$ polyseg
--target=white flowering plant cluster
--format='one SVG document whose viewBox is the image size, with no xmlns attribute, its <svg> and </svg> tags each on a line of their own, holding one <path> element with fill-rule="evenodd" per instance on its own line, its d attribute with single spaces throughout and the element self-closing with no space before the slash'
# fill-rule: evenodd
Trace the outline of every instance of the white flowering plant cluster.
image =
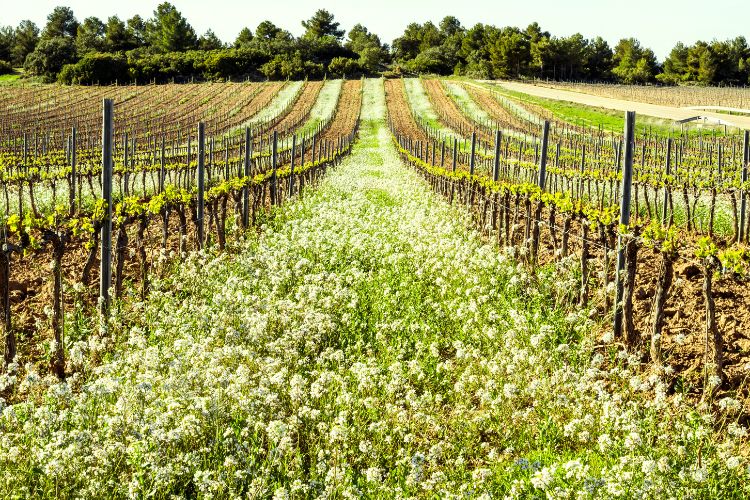
<svg viewBox="0 0 750 500">
<path fill-rule="evenodd" d="M 420 178 L 400 164 L 383 119 L 384 99 L 381 82 L 366 82 L 361 138 L 353 154 L 316 189 L 278 211 L 259 237 L 243 241 L 241 251 L 216 256 L 193 253 L 173 276 L 154 283 L 154 293 L 139 309 L 142 322 L 103 364 L 90 368 L 77 390 L 27 369 L 23 383 L 28 402 L 3 407 L 0 419 L 0 497 L 349 498 L 522 498 L 701 497 L 749 491 L 744 428 L 731 418 L 737 407 L 727 400 L 721 421 L 678 396 L 669 396 L 659 374 L 643 375 L 637 360 L 612 345 L 596 351 L 586 310 L 567 312 L 548 305 L 569 269 L 549 267 L 534 276 L 468 228 L 468 216 L 435 196 Z M 95 349 L 84 343 L 76 347 L 75 363 L 83 365 Z"/>
</svg>

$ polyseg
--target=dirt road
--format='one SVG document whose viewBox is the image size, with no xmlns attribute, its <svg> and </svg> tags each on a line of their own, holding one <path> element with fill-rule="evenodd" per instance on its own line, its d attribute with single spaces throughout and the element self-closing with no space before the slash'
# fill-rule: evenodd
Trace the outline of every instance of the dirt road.
<svg viewBox="0 0 750 500">
<path fill-rule="evenodd" d="M 503 82 L 498 84 L 509 90 L 520 92 L 539 97 L 622 111 L 634 111 L 638 114 L 673 120 L 681 120 L 690 118 L 698 115 L 716 119 L 743 129 L 750 129 L 750 117 L 741 117 L 707 111 L 702 111 L 659 105 L 602 97 L 594 95 L 515 82 Z"/>
</svg>

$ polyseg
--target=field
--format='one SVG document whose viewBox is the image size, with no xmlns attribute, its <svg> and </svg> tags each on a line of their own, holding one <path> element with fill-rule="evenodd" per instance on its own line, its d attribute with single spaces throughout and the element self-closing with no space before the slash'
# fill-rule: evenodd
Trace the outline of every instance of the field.
<svg viewBox="0 0 750 500">
<path fill-rule="evenodd" d="M 686 122 L 713 124 L 709 129 L 712 135 L 718 135 L 736 133 L 736 129 L 750 129 L 747 105 L 750 100 L 750 89 L 742 88 L 724 88 L 648 87 L 609 85 L 579 85 L 544 82 L 536 82 L 532 84 L 517 82 L 503 82 L 495 88 L 503 92 L 522 96 L 526 100 L 543 100 L 547 106 L 550 98 L 557 104 L 574 103 L 573 112 L 582 105 L 587 111 L 581 118 L 586 121 L 586 115 L 609 110 L 628 111 L 635 111 L 647 117 L 646 121 L 638 120 L 650 130 L 656 129 L 661 135 L 674 134 L 676 128 L 682 136 L 691 132 L 700 135 L 703 129 L 699 126 L 687 127 Z"/>
<path fill-rule="evenodd" d="M 0 175 L 1 181 L 0 326 L 6 348 L 0 380 L 0 498 L 46 497 L 355 498 L 739 498 L 750 494 L 747 438 L 750 308 L 747 198 L 748 135 L 738 129 L 673 127 L 666 121 L 637 116 L 632 135 L 623 134 L 623 114 L 507 91 L 492 82 L 425 78 L 94 87 L 0 86 Z M 113 101 L 112 141 L 103 132 L 102 99 Z"/>
<path fill-rule="evenodd" d="M 750 89 L 743 87 L 665 87 L 593 84 L 581 84 L 557 82 L 550 86 L 568 89 L 584 93 L 677 107 L 710 106 L 718 106 L 745 109 L 750 108 Z"/>
</svg>

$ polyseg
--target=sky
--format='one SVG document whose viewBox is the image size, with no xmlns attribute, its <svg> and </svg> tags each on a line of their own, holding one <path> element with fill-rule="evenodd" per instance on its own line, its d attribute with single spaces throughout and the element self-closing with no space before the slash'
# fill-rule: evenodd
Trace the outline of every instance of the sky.
<svg viewBox="0 0 750 500">
<path fill-rule="evenodd" d="M 698 40 L 727 39 L 742 35 L 750 40 L 750 0 L 713 0 L 709 3 L 696 0 L 631 0 L 627 3 L 608 0 L 537 0 L 533 1 L 485 0 L 320 0 L 313 2 L 306 0 L 172 0 L 200 35 L 210 28 L 225 42 L 232 42 L 243 27 L 254 29 L 262 20 L 268 20 L 298 36 L 303 32 L 301 21 L 312 16 L 317 8 L 324 8 L 333 13 L 345 30 L 360 22 L 387 44 L 400 35 L 409 23 L 432 21 L 436 24 L 446 15 L 455 15 L 466 28 L 479 22 L 501 26 L 518 26 L 523 28 L 535 21 L 554 36 L 568 36 L 580 31 L 588 39 L 600 35 L 613 46 L 622 38 L 634 36 L 644 45 L 653 49 L 659 59 L 663 60 L 678 40 L 690 45 Z M 56 5 L 65 5 L 71 7 L 79 21 L 94 15 L 104 20 L 114 14 L 124 19 L 140 14 L 144 19 L 150 17 L 160 0 L 122 0 L 115 2 L 96 0 L 4 0 L 5 5 L 0 12 L 0 25 L 17 25 L 22 19 L 30 19 L 43 28 L 47 16 Z"/>
</svg>

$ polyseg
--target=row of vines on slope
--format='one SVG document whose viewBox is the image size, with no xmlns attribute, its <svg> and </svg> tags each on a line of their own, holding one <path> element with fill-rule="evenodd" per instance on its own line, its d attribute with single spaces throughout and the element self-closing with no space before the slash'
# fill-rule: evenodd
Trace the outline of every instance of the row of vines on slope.
<svg viewBox="0 0 750 500">
<path fill-rule="evenodd" d="M 41 155 L 15 155 L 12 144 L 3 154 L 3 218 L 0 229 L 3 246 L 0 255 L 0 321 L 5 347 L 5 363 L 22 362 L 48 363 L 50 371 L 63 378 L 71 372 L 65 357 L 65 327 L 75 323 L 75 318 L 62 316 L 64 311 L 91 310 L 100 298 L 99 284 L 111 278 L 115 304 L 133 294 L 143 297 L 148 293 L 150 277 L 175 258 L 179 259 L 188 251 L 212 246 L 223 251 L 230 233 L 241 237 L 248 228 L 262 223 L 272 206 L 279 205 L 292 196 L 301 196 L 304 188 L 315 184 L 327 169 L 350 152 L 358 130 L 362 81 L 345 82 L 329 116 L 310 116 L 310 111 L 323 84 L 310 85 L 312 93 L 297 92 L 290 107 L 274 119 L 275 125 L 288 124 L 283 130 L 243 127 L 239 133 L 220 137 L 218 141 L 192 127 L 168 148 L 161 130 L 148 130 L 148 122 L 139 122 L 130 129 L 157 137 L 145 149 L 128 140 L 113 140 L 110 151 L 112 171 L 105 169 L 101 149 L 49 149 Z M 110 275 L 95 272 L 106 253 L 114 259 Z M 103 229 L 111 222 L 112 240 L 105 243 Z M 104 195 L 107 187 L 113 194 L 108 204 Z M 47 348 L 41 348 L 43 338 L 52 339 Z M 119 135 L 115 118 L 113 139 Z M 208 130 L 206 122 L 199 129 Z"/>
<path fill-rule="evenodd" d="M 406 108 L 410 104 L 399 81 L 387 84 L 389 120 L 395 143 L 404 160 L 424 175 L 436 191 L 469 207 L 479 228 L 532 267 L 559 260 L 578 269 L 578 282 L 561 284 L 558 300 L 591 306 L 599 317 L 609 317 L 619 306 L 624 320 L 616 338 L 660 368 L 673 387 L 703 387 L 704 394 L 712 395 L 719 389 L 742 389 L 746 373 L 750 300 L 747 283 L 750 272 L 750 253 L 747 248 L 746 179 L 749 146 L 746 133 L 733 165 L 732 182 L 722 177 L 715 164 L 703 164 L 694 145 L 683 144 L 683 165 L 674 168 L 675 175 L 658 180 L 648 176 L 661 165 L 650 163 L 646 142 L 633 141 L 632 217 L 624 227 L 618 220 L 623 189 L 624 151 L 616 151 L 611 166 L 596 168 L 584 160 L 579 150 L 576 167 L 560 166 L 572 161 L 568 146 L 553 145 L 552 136 L 537 139 L 538 151 L 521 160 L 508 154 L 504 145 L 524 142 L 503 130 L 495 133 L 503 142 L 488 155 L 477 146 L 482 135 L 473 132 L 470 149 L 445 140 Z M 622 302 L 615 304 L 615 291 L 618 283 L 623 287 Z M 622 242 L 622 271 L 617 269 L 618 242 Z M 695 221 L 697 211 L 712 222 L 702 226 Z M 731 228 L 716 231 L 719 219 Z M 682 208 L 677 206 L 677 194 L 684 195 Z M 677 148 L 670 140 L 671 159 Z M 661 143 L 652 143 L 652 152 Z"/>
</svg>

